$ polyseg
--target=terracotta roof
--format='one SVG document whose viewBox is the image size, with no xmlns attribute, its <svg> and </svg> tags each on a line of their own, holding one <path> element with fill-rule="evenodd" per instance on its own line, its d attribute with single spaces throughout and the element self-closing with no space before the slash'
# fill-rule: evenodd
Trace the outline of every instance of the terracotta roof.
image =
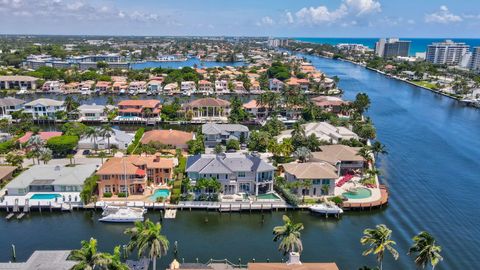
<svg viewBox="0 0 480 270">
<path fill-rule="evenodd" d="M 194 100 L 189 103 L 184 106 L 186 107 L 225 107 L 230 106 L 230 102 L 225 100 L 213 98 L 203 98 L 195 100 Z"/>
<path fill-rule="evenodd" d="M 141 166 L 146 166 L 147 169 L 163 168 L 167 169 L 173 169 L 174 163 L 172 159 L 162 158 L 153 155 L 145 156 L 136 155 L 132 155 L 122 158 L 118 157 L 114 157 L 107 160 L 101 167 L 97 172 L 98 175 L 120 175 L 125 173 L 129 175 L 133 175 L 146 176 L 146 171 L 139 168 Z"/>
<path fill-rule="evenodd" d="M 39 135 L 41 140 L 45 141 L 53 137 L 61 136 L 62 134 L 62 132 L 39 132 L 38 135 Z M 33 133 L 31 132 L 26 132 L 24 136 L 23 136 L 17 140 L 20 143 L 25 143 L 32 137 Z"/>
<path fill-rule="evenodd" d="M 96 87 L 109 87 L 111 86 L 111 82 L 103 81 L 99 81 L 96 83 Z"/>
<path fill-rule="evenodd" d="M 142 112 L 142 108 L 126 108 L 124 109 L 119 109 L 119 112 L 124 113 L 140 113 Z"/>
<path fill-rule="evenodd" d="M 194 139 L 194 133 L 175 130 L 154 130 L 145 132 L 141 140 L 141 144 L 147 144 L 151 142 L 157 142 L 161 143 L 165 145 L 170 145 L 182 148 L 186 147 L 188 141 Z"/>
<path fill-rule="evenodd" d="M 342 98 L 327 96 L 317 96 L 319 97 L 312 98 L 311 101 L 317 106 L 339 106 L 343 104 L 347 104 L 350 103 L 341 99 Z"/>
<path fill-rule="evenodd" d="M 325 162 L 310 162 L 306 163 L 291 163 L 283 164 L 284 171 L 294 176 L 298 179 L 336 179 L 338 176 L 336 172 L 336 168 L 330 164 Z"/>
<path fill-rule="evenodd" d="M 339 270 L 338 266 L 334 263 L 307 263 L 297 264 L 275 263 L 248 263 L 248 270 Z"/>
<path fill-rule="evenodd" d="M 160 101 L 158 100 L 124 100 L 118 103 L 119 106 L 140 106 L 149 108 L 153 108 L 157 107 L 160 103 Z"/>
<path fill-rule="evenodd" d="M 257 100 L 253 99 L 255 100 L 252 100 L 242 105 L 246 109 L 249 109 L 258 108 L 263 107 L 258 104 Z M 265 107 L 269 107 L 267 106 L 262 106 Z"/>
</svg>

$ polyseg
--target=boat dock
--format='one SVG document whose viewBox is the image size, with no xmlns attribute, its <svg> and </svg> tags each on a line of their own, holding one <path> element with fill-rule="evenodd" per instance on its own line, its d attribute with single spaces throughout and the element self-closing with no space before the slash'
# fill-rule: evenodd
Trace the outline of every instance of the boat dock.
<svg viewBox="0 0 480 270">
<path fill-rule="evenodd" d="M 379 185 L 381 196 L 378 200 L 372 202 L 366 203 L 352 203 L 344 202 L 341 206 L 342 209 L 347 210 L 370 210 L 378 208 L 381 208 L 388 203 L 389 194 L 388 191 L 387 187 L 384 185 Z"/>
<path fill-rule="evenodd" d="M 164 218 L 167 219 L 175 219 L 176 217 L 177 210 L 175 209 L 166 209 L 165 211 Z"/>
</svg>

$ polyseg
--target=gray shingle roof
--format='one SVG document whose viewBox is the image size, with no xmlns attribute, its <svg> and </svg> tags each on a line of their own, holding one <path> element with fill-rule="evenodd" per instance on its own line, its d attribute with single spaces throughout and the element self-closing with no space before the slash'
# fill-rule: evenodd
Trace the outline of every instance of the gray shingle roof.
<svg viewBox="0 0 480 270">
<path fill-rule="evenodd" d="M 0 107 L 9 106 L 16 106 L 24 104 L 25 102 L 26 101 L 10 97 L 6 97 L 8 98 L 4 98 L 0 99 Z"/>
<path fill-rule="evenodd" d="M 201 155 L 190 156 L 187 161 L 187 167 L 186 172 L 196 172 L 204 174 L 229 173 L 235 172 L 254 171 L 258 172 L 273 171 L 275 168 L 258 157 L 240 153 L 224 153 L 226 154 L 216 155 L 212 154 L 208 155 L 207 154 Z"/>
<path fill-rule="evenodd" d="M 248 127 L 243 125 L 237 124 L 222 124 L 208 123 L 203 125 L 202 126 L 202 133 L 206 135 L 223 134 L 227 134 L 231 132 L 249 132 L 249 131 Z"/>
</svg>

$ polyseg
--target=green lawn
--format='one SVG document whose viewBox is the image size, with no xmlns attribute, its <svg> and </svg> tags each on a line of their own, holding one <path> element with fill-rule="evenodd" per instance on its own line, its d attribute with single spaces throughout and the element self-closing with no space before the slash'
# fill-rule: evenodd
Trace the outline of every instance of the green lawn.
<svg viewBox="0 0 480 270">
<path fill-rule="evenodd" d="M 437 88 L 435 84 L 427 81 L 414 81 L 412 82 L 423 87 L 429 88 L 430 89 L 436 90 Z"/>
</svg>

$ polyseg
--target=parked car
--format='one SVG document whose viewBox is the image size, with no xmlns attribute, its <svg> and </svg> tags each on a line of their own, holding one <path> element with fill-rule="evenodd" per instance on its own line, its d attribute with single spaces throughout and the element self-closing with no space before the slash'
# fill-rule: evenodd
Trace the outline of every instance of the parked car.
<svg viewBox="0 0 480 270">
<path fill-rule="evenodd" d="M 90 155 L 91 151 L 89 150 L 85 150 L 81 153 L 84 155 Z"/>
</svg>

